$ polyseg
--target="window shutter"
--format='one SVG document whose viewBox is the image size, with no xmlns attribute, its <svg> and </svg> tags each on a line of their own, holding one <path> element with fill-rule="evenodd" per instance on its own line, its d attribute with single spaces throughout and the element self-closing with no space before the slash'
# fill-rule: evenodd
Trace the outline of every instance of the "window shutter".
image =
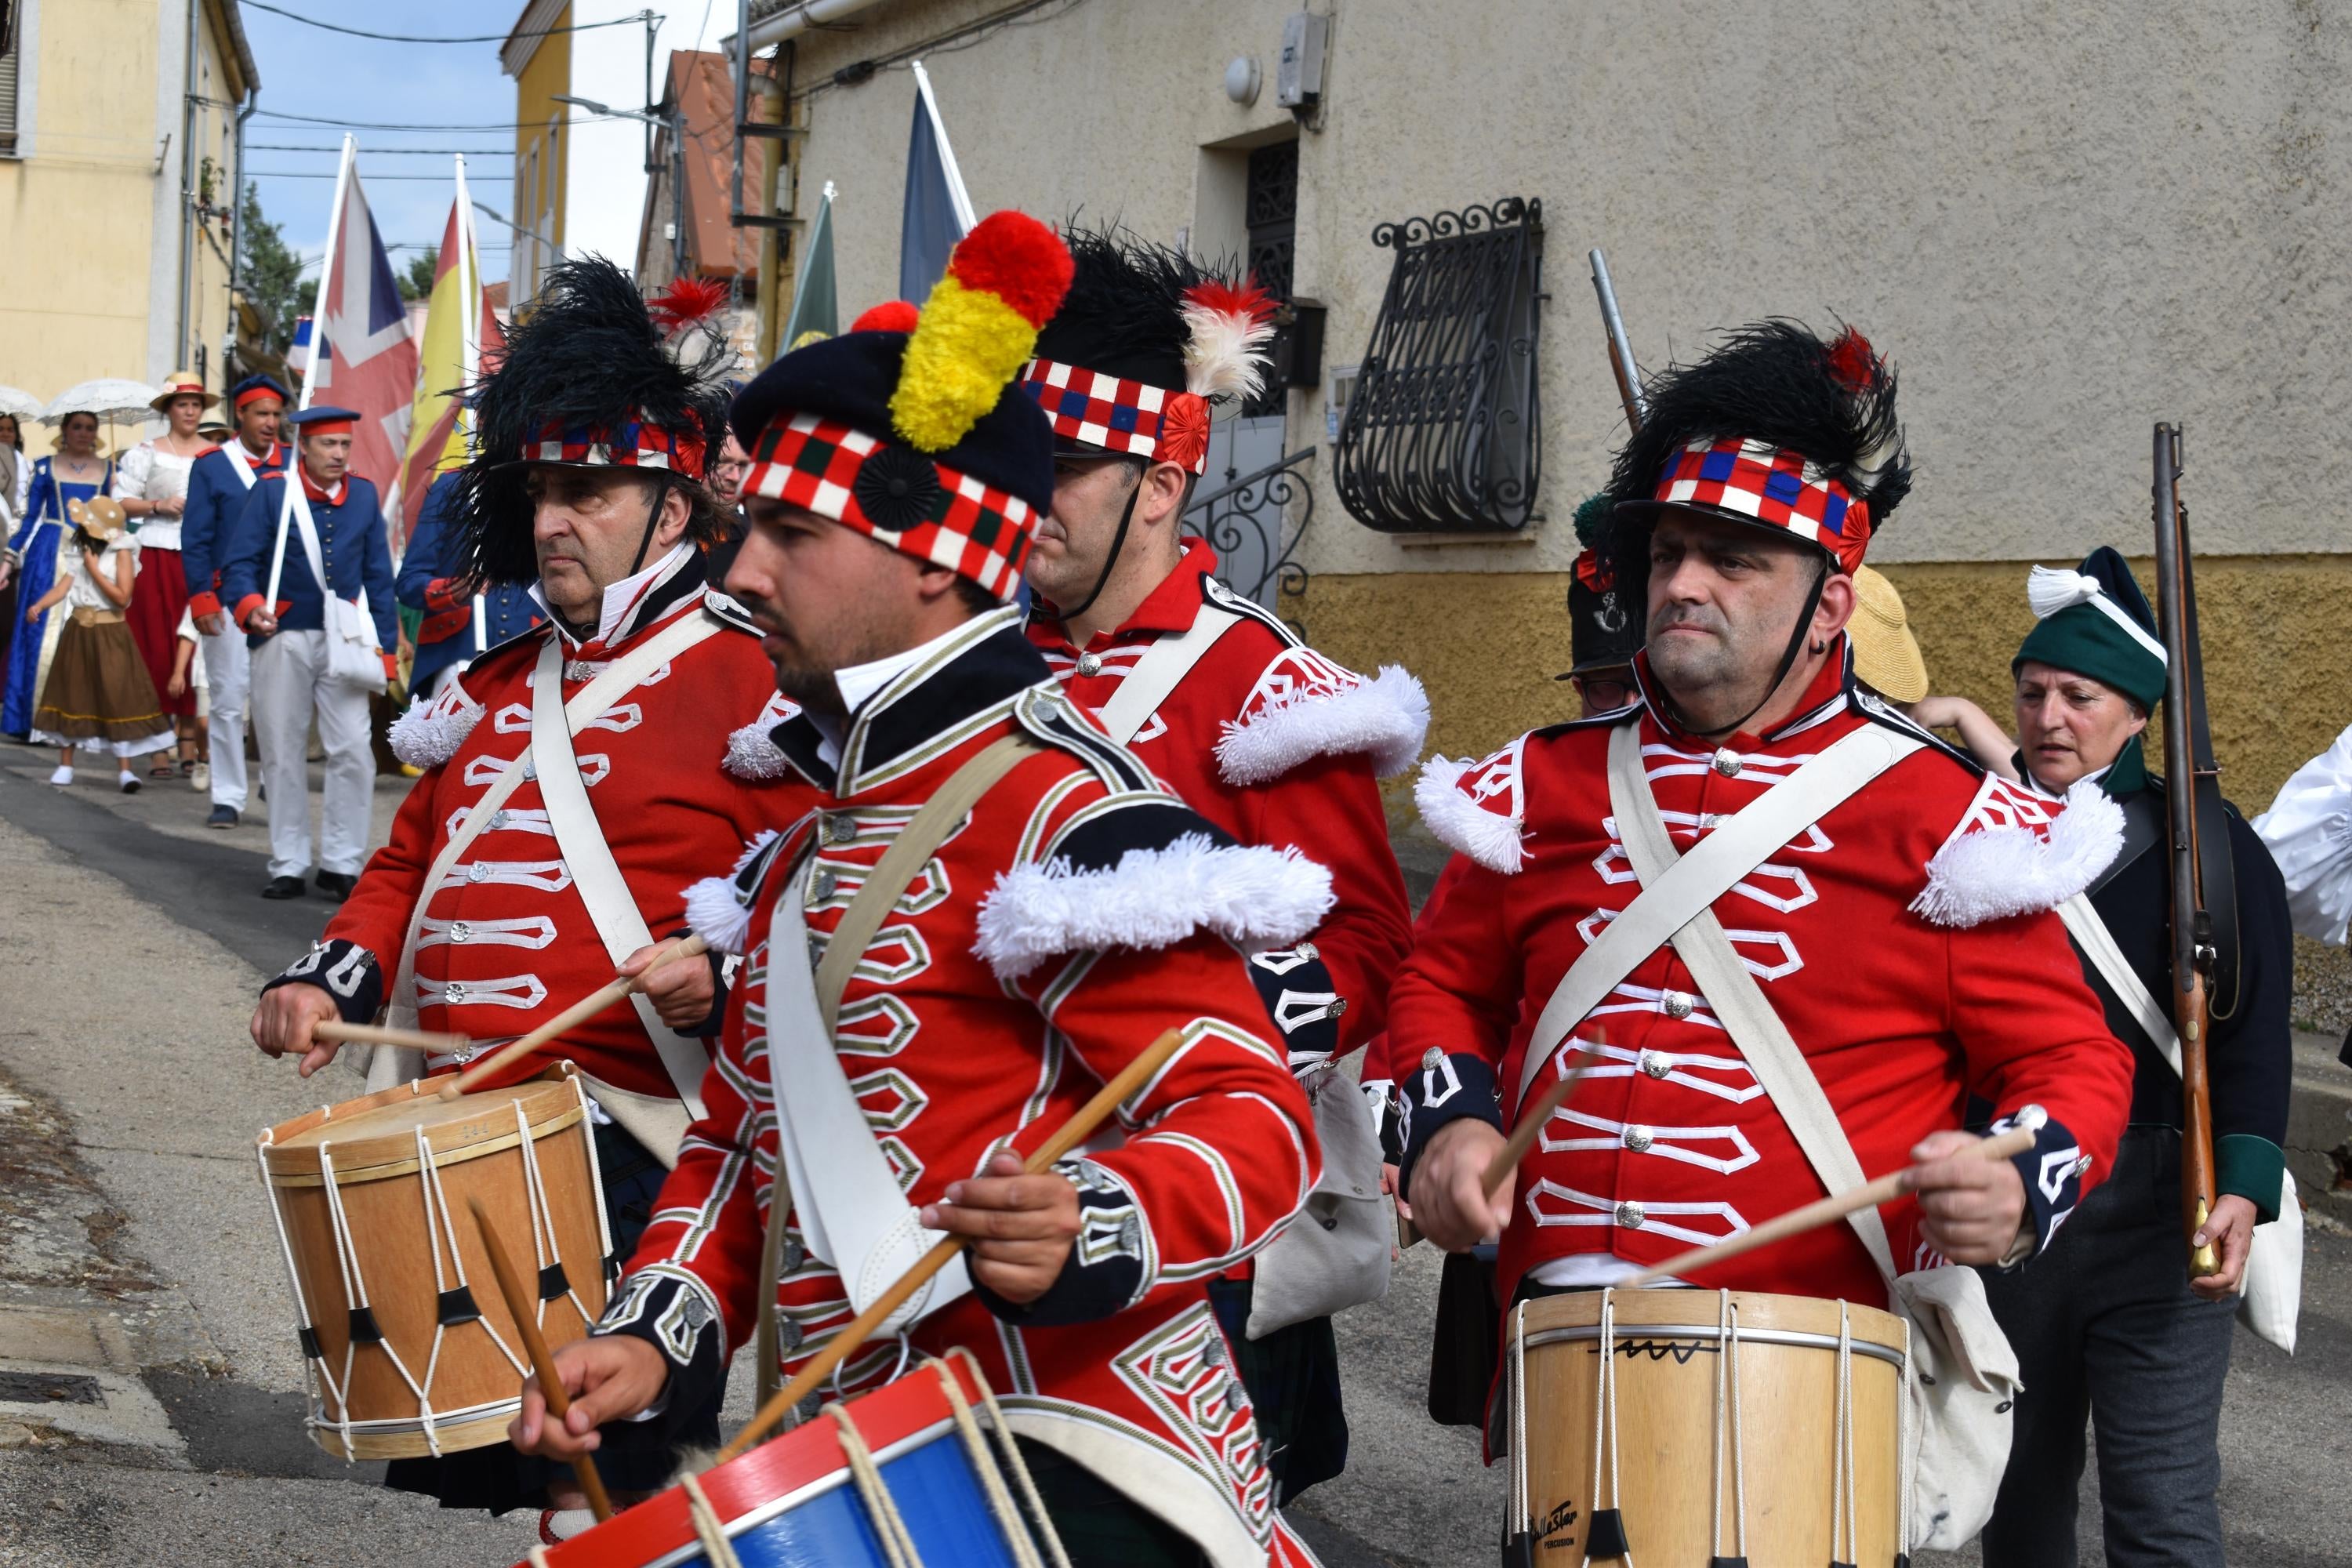
<svg viewBox="0 0 2352 1568">
<path fill-rule="evenodd" d="M 18 58 L 16 50 L 11 40 L 5 53 L 0 53 L 0 154 L 14 154 L 16 145 L 16 110 Z"/>
</svg>

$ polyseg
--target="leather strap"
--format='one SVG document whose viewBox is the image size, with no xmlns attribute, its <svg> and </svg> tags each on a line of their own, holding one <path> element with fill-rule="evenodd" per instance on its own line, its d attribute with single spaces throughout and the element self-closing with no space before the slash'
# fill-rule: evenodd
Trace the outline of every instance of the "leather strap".
<svg viewBox="0 0 2352 1568">
<path fill-rule="evenodd" d="M 562 638 L 551 637 L 542 647 L 533 680 L 532 744 L 538 780 L 560 853 L 614 966 L 656 940 L 614 858 L 583 781 L 562 703 Z M 704 1043 L 668 1027 L 649 995 L 638 991 L 629 997 L 679 1100 L 697 1121 L 705 1113 L 699 1088 L 710 1058 Z M 686 614 L 705 637 L 717 633 L 719 622 L 698 612 Z"/>
<path fill-rule="evenodd" d="M 803 1230 L 816 1256 L 837 1269 L 854 1309 L 862 1312 L 937 1239 L 922 1228 L 866 1120 L 835 1048 L 835 1030 L 845 985 L 907 888 L 986 793 L 1040 743 L 1018 732 L 1001 738 L 959 768 L 903 827 L 853 899 L 813 975 L 808 966 L 803 888 L 814 857 L 802 860 L 771 916 L 766 1002 L 769 1066 L 782 1153 L 761 1254 L 761 1377 L 774 1375 L 773 1309 L 784 1214 L 796 1194 Z M 953 1260 L 885 1322 L 883 1331 L 897 1331 L 959 1298 L 971 1288 L 963 1262 Z"/>
<path fill-rule="evenodd" d="M 2172 1020 L 2123 954 L 2087 894 L 2079 894 L 2060 904 L 2057 910 L 2063 924 L 2101 980 L 2179 1076 L 2182 1070 L 2179 1041 Z"/>
<path fill-rule="evenodd" d="M 418 1014 L 413 1000 L 415 962 L 426 906 L 456 864 L 531 771 L 535 749 L 529 743 L 487 789 L 433 861 L 412 909 L 394 979 L 387 999 L 387 1019 L 396 1026 L 414 1027 Z M 564 704 L 564 722 L 574 731 L 603 713 L 616 700 L 672 657 L 719 630 L 722 625 L 713 616 L 684 614 L 637 647 L 617 658 Z M 377 1064 L 404 1063 L 421 1070 L 421 1058 L 414 1052 L 374 1050 L 367 1075 L 371 1090 L 393 1087 L 402 1079 L 390 1076 L 378 1082 Z M 561 634 L 549 628 L 550 644 L 560 643 Z"/>
<path fill-rule="evenodd" d="M 1842 1192 L 1864 1184 L 1866 1177 L 1816 1077 L 1709 908 L 1703 910 L 1675 933 L 1672 942 L 1715 1015 L 1724 1026 L 1829 1192 Z M 1802 784 L 1843 801 L 1923 743 L 1873 725 L 1850 733 L 1712 833 L 1690 857 L 1680 856 L 1661 816 L 1641 761 L 1637 733 L 1628 725 L 1612 733 L 1608 767 L 1612 806 L 1629 858 L 1645 888 L 1656 886 L 1728 832 L 1736 833 L 1755 807 Z M 1847 1216 L 1893 1292 L 1895 1271 L 1890 1243 L 1876 1208 L 1871 1206 Z M 1853 766 L 1841 770 L 1833 784 L 1805 775 L 1866 735 L 1883 743 L 1859 743 L 1853 749 Z M 1826 805 L 1806 818 L 1806 826 L 1827 813 Z"/>
<path fill-rule="evenodd" d="M 1523 1060 L 1517 1091 L 1521 1103 L 1563 1040 L 1614 987 L 1682 928 L 1772 855 L 1880 773 L 1926 743 L 1876 724 L 1865 724 L 1828 747 L 1716 828 L 1688 854 L 1669 861 L 1661 874 L 1643 876 L 1643 889 L 1571 966 L 1544 1006 Z M 1612 759 L 1624 747 L 1640 775 L 1639 720 L 1619 726 L 1611 738 Z M 1618 823 L 1621 838 L 1629 833 L 1621 809 Z M 1644 774 L 1640 794 L 1650 797 Z"/>
<path fill-rule="evenodd" d="M 1141 655 L 1109 700 L 1097 713 L 1097 720 L 1110 738 L 1123 745 L 1129 742 L 1223 635 L 1244 618 L 1238 614 L 1205 602 L 1192 626 L 1180 636 L 1160 637 Z"/>
</svg>

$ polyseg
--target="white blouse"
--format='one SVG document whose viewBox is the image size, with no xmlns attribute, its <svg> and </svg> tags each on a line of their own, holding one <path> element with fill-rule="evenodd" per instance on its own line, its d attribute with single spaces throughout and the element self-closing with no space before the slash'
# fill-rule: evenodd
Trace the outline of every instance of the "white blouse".
<svg viewBox="0 0 2352 1568">
<path fill-rule="evenodd" d="M 69 529 L 65 534 L 72 549 L 65 605 L 69 609 L 83 608 L 119 612 L 127 608 L 106 595 L 93 577 L 89 561 Z M 116 571 L 117 555 L 128 552 L 133 563 L 132 577 L 135 583 L 140 542 L 126 532 L 110 541 L 98 559 L 97 569 L 111 580 Z"/>
<path fill-rule="evenodd" d="M 194 458 L 175 455 L 151 438 L 134 447 L 120 459 L 110 493 L 117 499 L 137 499 L 151 502 L 184 498 L 188 490 Z M 180 550 L 182 519 L 153 515 L 135 521 L 138 542 L 142 547 Z"/>
</svg>

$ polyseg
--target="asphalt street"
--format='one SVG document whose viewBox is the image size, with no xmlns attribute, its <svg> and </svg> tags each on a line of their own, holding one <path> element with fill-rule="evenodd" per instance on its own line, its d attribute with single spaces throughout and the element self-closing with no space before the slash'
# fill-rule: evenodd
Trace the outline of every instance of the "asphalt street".
<svg viewBox="0 0 2352 1568">
<path fill-rule="evenodd" d="M 286 1286 L 253 1163 L 252 1139 L 261 1127 L 359 1089 L 341 1069 L 308 1086 L 252 1050 L 244 1031 L 256 988 L 314 936 L 331 910 L 325 900 L 261 901 L 265 837 L 258 817 L 232 834 L 204 830 L 204 801 L 180 784 L 122 796 L 98 782 L 49 790 L 46 755 L 0 743 L 0 1564 L 499 1564 L 517 1561 L 531 1538 L 530 1520 L 450 1514 L 379 1488 L 372 1469 L 328 1459 L 302 1436 L 301 1372 Z M 1425 1245 L 1402 1258 L 1389 1299 L 1339 1321 L 1353 1446 L 1349 1473 L 1295 1503 L 1290 1516 L 1333 1566 L 1491 1563 L 1503 1479 L 1480 1465 L 1474 1434 L 1433 1426 L 1423 1412 L 1438 1259 Z M 2222 1414 L 2223 1506 L 2234 1562 L 2289 1568 L 2345 1563 L 2352 1516 L 2352 1234 L 2341 1199 L 2324 1196 L 2312 1210 L 2301 1352 L 2293 1360 L 2240 1332 Z M 2083 1562 L 2102 1563 L 2094 1489 L 2085 1487 Z M 379 838 L 405 784 L 386 778 L 376 795 Z M 1921 1566 L 1977 1562 L 1971 1553 L 1914 1558 Z"/>
</svg>

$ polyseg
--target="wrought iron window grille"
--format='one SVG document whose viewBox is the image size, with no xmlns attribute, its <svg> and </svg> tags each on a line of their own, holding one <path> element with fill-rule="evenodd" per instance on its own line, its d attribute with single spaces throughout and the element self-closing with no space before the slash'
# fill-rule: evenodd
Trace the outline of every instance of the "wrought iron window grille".
<svg viewBox="0 0 2352 1568">
<path fill-rule="evenodd" d="M 1183 516 L 1188 528 L 1207 540 L 1218 556 L 1218 575 L 1237 592 L 1278 615 L 1279 597 L 1303 595 L 1309 575 L 1295 556 L 1313 515 L 1315 496 L 1303 466 L 1316 456 L 1318 448 L 1309 446 L 1194 500 Z M 1285 622 L 1303 638 L 1304 626 L 1286 616 Z"/>
<path fill-rule="evenodd" d="M 1397 255 L 1335 445 L 1334 484 L 1345 510 L 1369 528 L 1390 533 L 1517 531 L 1532 520 L 1539 475 L 1540 418 L 1538 369 L 1542 237 L 1540 201 L 1514 197 L 1374 227 L 1371 240 Z"/>
</svg>

